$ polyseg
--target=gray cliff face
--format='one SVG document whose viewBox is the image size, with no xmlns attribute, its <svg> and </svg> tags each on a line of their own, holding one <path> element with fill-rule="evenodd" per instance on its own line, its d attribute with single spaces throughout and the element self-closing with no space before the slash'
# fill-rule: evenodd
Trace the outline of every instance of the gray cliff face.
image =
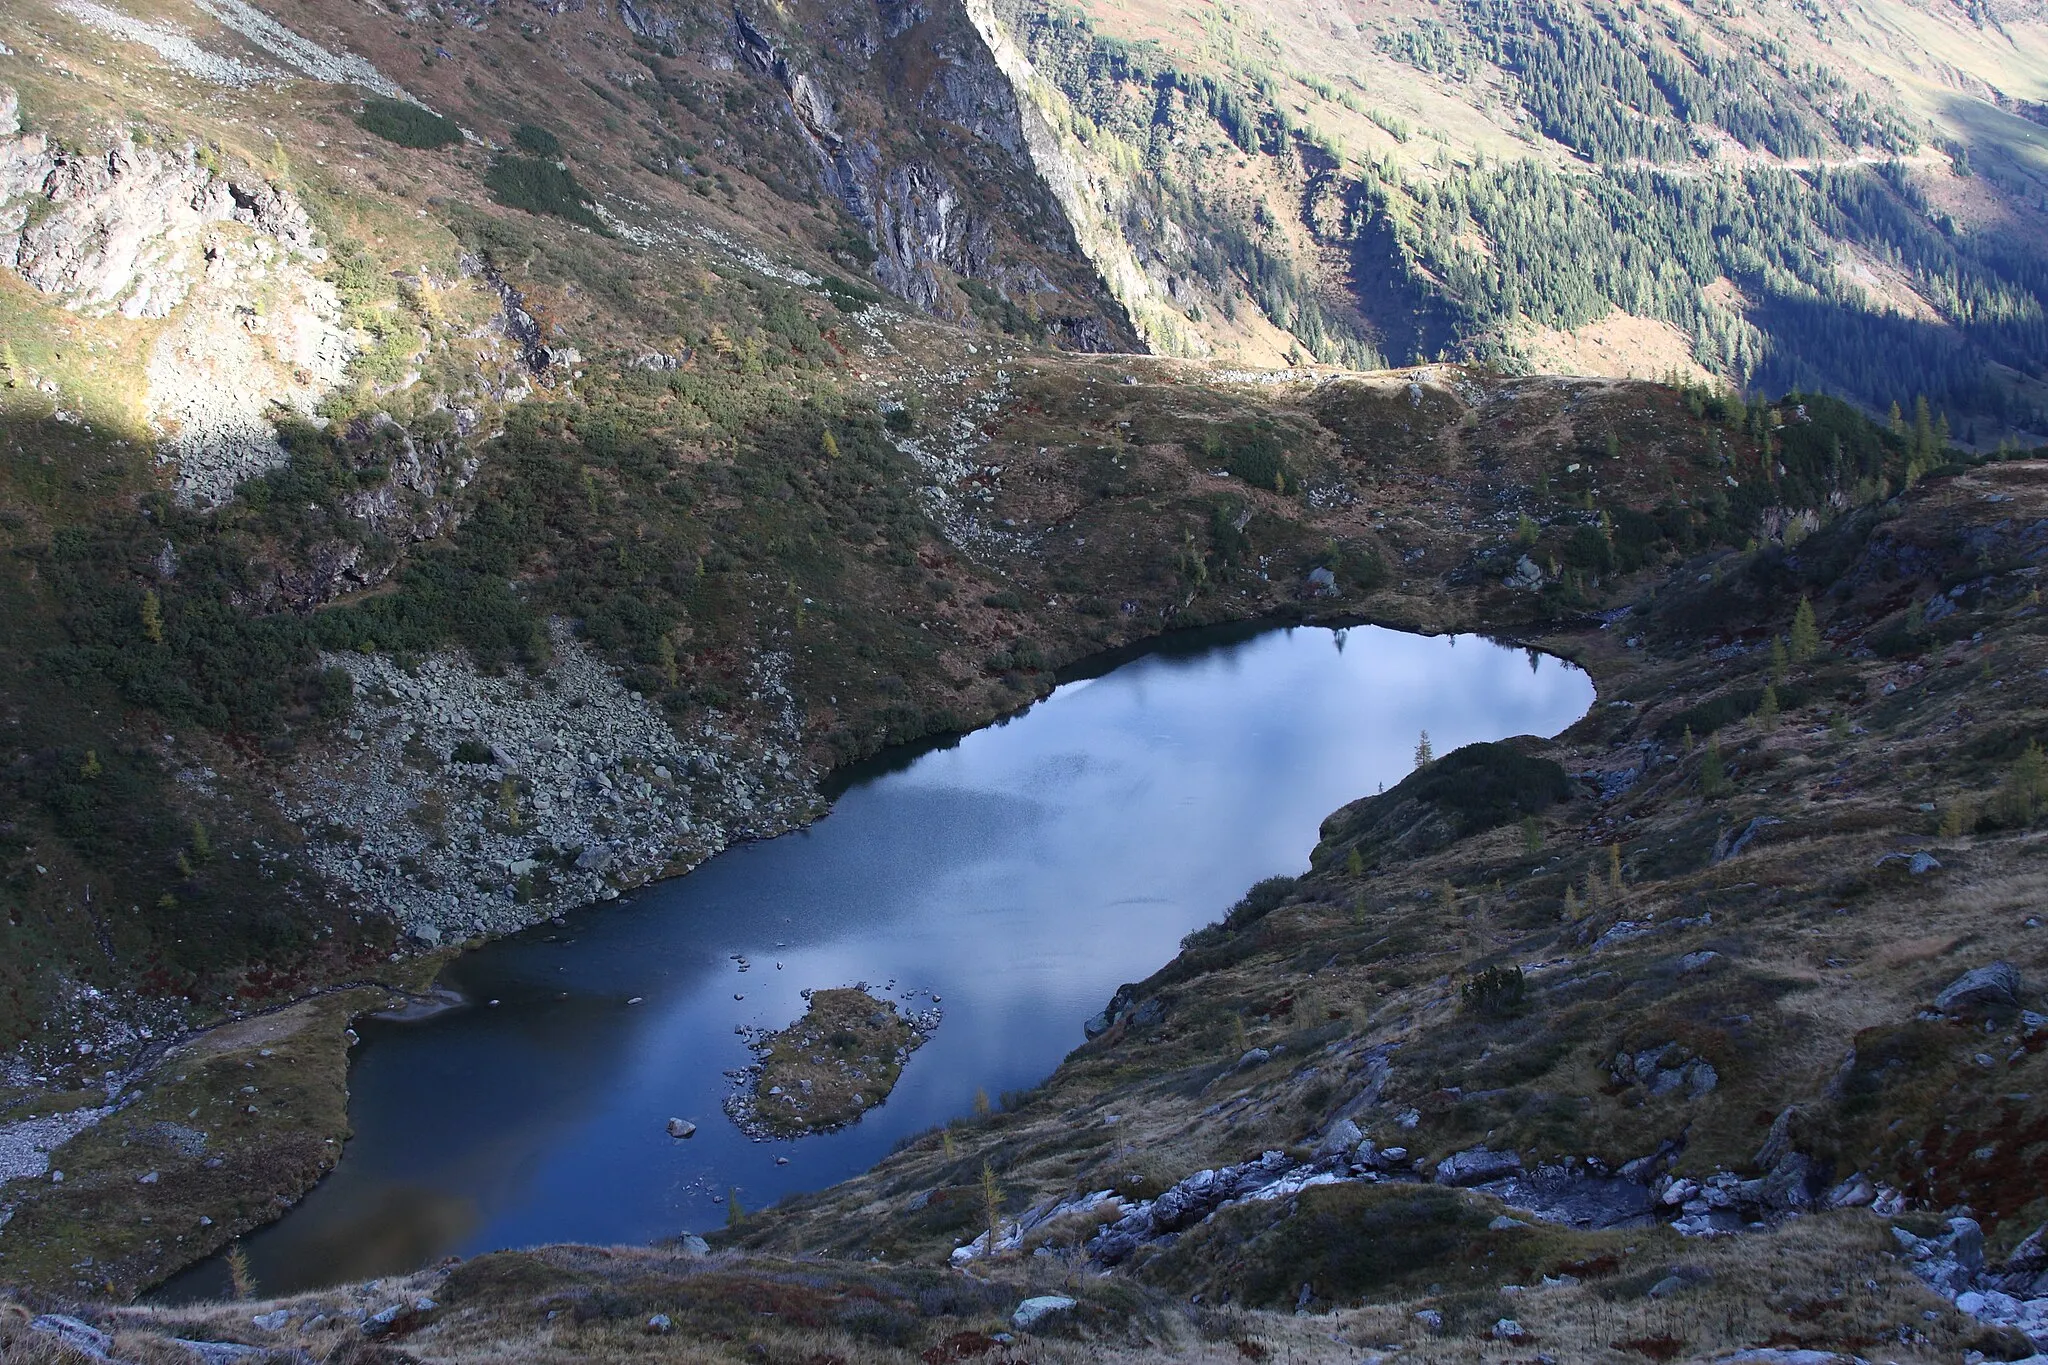
<svg viewBox="0 0 2048 1365">
<path fill-rule="evenodd" d="M 873 8 L 833 8 L 809 24 L 734 7 L 725 23 L 721 48 L 696 54 L 708 64 L 749 72 L 778 86 L 797 132 L 811 152 L 819 181 L 865 233 L 876 254 L 870 273 L 883 288 L 928 313 L 963 318 L 970 314 L 953 278 L 975 281 L 1042 319 L 1066 344 L 1083 349 L 1132 349 L 1138 344 L 1127 319 L 1080 249 L 1061 204 L 1037 175 L 1025 136 L 1024 116 L 1010 82 L 960 5 L 892 2 Z M 708 28 L 697 14 L 661 0 L 628 0 L 618 11 L 629 28 L 641 38 L 683 48 Z"/>
<path fill-rule="evenodd" d="M 304 209 L 291 195 L 255 177 L 222 176 L 190 145 L 170 150 L 137 144 L 121 133 L 104 149 L 79 154 L 58 148 L 38 132 L 0 134 L 0 261 L 36 289 L 86 314 L 169 320 L 145 366 L 148 417 L 156 433 L 159 462 L 176 466 L 175 494 L 184 502 L 211 505 L 224 501 L 239 481 L 285 461 L 270 420 L 276 408 L 310 415 L 321 396 L 338 384 L 357 347 L 333 288 L 313 273 L 325 258 Z M 7 91 L 0 127 L 19 127 L 13 92 Z"/>
</svg>

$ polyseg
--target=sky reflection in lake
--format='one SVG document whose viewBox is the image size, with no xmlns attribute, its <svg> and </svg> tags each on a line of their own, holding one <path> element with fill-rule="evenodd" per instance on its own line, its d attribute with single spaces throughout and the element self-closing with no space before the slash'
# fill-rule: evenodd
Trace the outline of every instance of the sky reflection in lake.
<svg viewBox="0 0 2048 1365">
<path fill-rule="evenodd" d="M 439 1255 L 562 1240 L 639 1242 L 722 1223 L 730 1187 L 750 1209 L 865 1169 L 902 1137 L 969 1110 L 978 1087 L 993 1096 L 1038 1082 L 1083 1038 L 1081 1026 L 1122 982 L 1146 977 L 1260 877 L 1303 869 L 1324 815 L 1408 772 L 1418 734 L 1427 728 L 1439 755 L 1473 740 L 1556 732 L 1585 712 L 1593 689 L 1577 669 L 1468 636 L 1427 638 L 1374 629 L 1293 628 L 1211 647 L 1145 655 L 1102 676 L 1069 683 L 1025 715 L 850 786 L 828 818 L 802 833 L 728 852 L 692 874 L 467 955 L 445 977 L 476 1001 L 501 1001 L 411 1025 L 366 1023 L 351 1076 L 353 1138 L 337 1171 L 284 1220 L 247 1243 L 266 1292 L 415 1268 Z M 791 1142 L 752 1143 L 723 1118 L 724 1071 L 749 1061 L 735 1024 L 781 1026 L 802 1012 L 801 989 L 858 982 L 941 995 L 946 1020 L 887 1103 L 844 1132 Z M 207 1293 L 219 1268 L 202 1267 L 172 1286 L 172 1294 Z M 672 1114 L 701 1125 L 689 1142 L 664 1134 Z"/>
</svg>

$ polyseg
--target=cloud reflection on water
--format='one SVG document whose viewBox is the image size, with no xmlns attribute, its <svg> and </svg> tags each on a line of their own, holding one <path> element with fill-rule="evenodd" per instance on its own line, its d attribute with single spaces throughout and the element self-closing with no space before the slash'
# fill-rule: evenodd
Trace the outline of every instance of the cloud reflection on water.
<svg viewBox="0 0 2048 1365">
<path fill-rule="evenodd" d="M 436 1255 L 551 1240 L 641 1241 L 724 1219 L 714 1195 L 738 1185 L 750 1207 L 849 1175 L 879 1159 L 897 1139 L 967 1110 L 977 1087 L 992 1094 L 1037 1083 L 1082 1039 L 1080 1026 L 1122 981 L 1145 977 L 1259 877 L 1301 869 L 1328 812 L 1406 774 L 1423 728 L 1440 754 L 1473 740 L 1558 731 L 1585 711 L 1593 690 L 1578 670 L 1479 640 L 1296 628 L 1213 648 L 1155 652 L 1099 677 L 1067 684 L 1022 718 L 969 735 L 846 790 L 831 817 L 794 836 L 733 850 L 685 877 L 465 956 L 448 973 L 472 998 L 504 1001 L 413 1025 L 369 1026 L 352 1079 L 354 1139 L 338 1172 L 281 1223 L 250 1241 L 260 1280 L 273 1292 L 352 1275 L 406 1270 Z M 911 1063 L 891 1100 L 848 1130 L 795 1143 L 752 1144 L 722 1119 L 723 1070 L 746 1063 L 735 1023 L 779 1026 L 802 1012 L 800 989 L 856 982 L 928 988 L 944 997 L 945 1025 Z M 700 1123 L 698 1137 L 677 1143 L 661 1131 L 671 1113 Z"/>
</svg>

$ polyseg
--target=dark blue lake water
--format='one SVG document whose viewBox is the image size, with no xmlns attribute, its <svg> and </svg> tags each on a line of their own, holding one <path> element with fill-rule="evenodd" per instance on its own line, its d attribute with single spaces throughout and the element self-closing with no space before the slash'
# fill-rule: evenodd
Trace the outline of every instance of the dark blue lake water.
<svg viewBox="0 0 2048 1365">
<path fill-rule="evenodd" d="M 1384 630 L 1303 628 L 1176 639 L 1100 676 L 1071 680 L 1026 713 L 942 747 L 872 766 L 846 786 L 831 815 L 805 831 L 727 852 L 692 873 L 465 955 L 442 978 L 477 1004 L 418 1024 L 362 1023 L 351 1076 L 353 1136 L 336 1171 L 292 1212 L 245 1243 L 260 1287 L 272 1293 L 417 1268 L 438 1256 L 555 1241 L 640 1242 L 722 1224 L 729 1188 L 751 1209 L 866 1169 L 903 1137 L 970 1110 L 975 1095 L 1033 1086 L 1055 1068 L 1117 986 L 1161 967 L 1187 932 L 1216 918 L 1256 879 L 1303 869 L 1325 814 L 1406 774 L 1422 730 L 1441 754 L 1470 741 L 1561 731 L 1591 705 L 1591 683 L 1573 666 L 1470 636 L 1426 638 Z M 800 989 L 857 983 L 939 995 L 945 1019 L 887 1102 L 844 1131 L 794 1141 L 752 1142 L 722 1115 L 727 1071 L 751 1060 L 734 1025 L 781 1027 L 803 1011 Z M 224 1274 L 210 1263 L 166 1287 L 174 1298 L 217 1292 Z M 671 1115 L 700 1125 L 688 1142 L 665 1134 Z"/>
</svg>

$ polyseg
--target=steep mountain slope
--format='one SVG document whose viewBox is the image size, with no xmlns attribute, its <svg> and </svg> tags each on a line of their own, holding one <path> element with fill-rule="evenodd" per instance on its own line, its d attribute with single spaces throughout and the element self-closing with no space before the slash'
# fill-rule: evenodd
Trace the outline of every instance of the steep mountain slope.
<svg viewBox="0 0 2048 1365">
<path fill-rule="evenodd" d="M 1041 117 L 1041 144 L 1087 245 L 1153 345 L 1180 353 L 1403 363 L 1452 353 L 1503 364 L 1656 376 L 1705 370 L 1762 387 L 1827 386 L 1880 410 L 1924 392 L 1986 446 L 2015 429 L 2041 431 L 2048 134 L 2042 123 L 2048 32 L 2039 5 L 1610 5 L 1602 3 L 1255 6 L 1152 2 L 1052 10 L 995 0 L 974 13 Z"/>
<path fill-rule="evenodd" d="M 827 13 L 747 20 L 720 9 L 627 8 L 591 29 L 571 14 L 500 20 L 459 6 L 413 17 L 346 7 L 294 15 L 297 33 L 237 4 L 142 15 L 80 3 L 36 9 L 2 55 L 6 487 L 15 799 L 26 802 L 0 1028 L 19 1039 L 69 994 L 149 980 L 147 1011 L 271 997 L 388 956 L 391 915 L 432 939 L 530 918 L 796 818 L 814 764 L 929 728 L 911 696 L 849 698 L 837 722 L 811 722 L 790 707 L 791 661 L 753 598 L 802 614 L 801 590 L 846 578 L 849 529 L 885 584 L 928 535 L 910 459 L 887 443 L 860 367 L 902 354 L 886 337 L 916 313 L 1081 348 L 1136 344 L 1020 150 L 1015 102 L 962 14 L 853 15 L 818 48 Z M 574 718 L 513 688 L 489 726 L 520 751 L 521 792 L 498 798 L 488 760 L 440 776 L 415 761 L 430 740 L 444 762 L 486 722 L 448 712 L 448 689 L 491 690 L 472 670 L 583 658 L 545 619 L 567 608 L 627 684 L 579 673 L 602 706 Z M 568 753 L 675 773 L 697 810 L 680 828 L 647 792 L 617 829 L 609 795 L 576 792 Z M 847 414 L 847 461 L 791 505 L 779 462 L 816 455 L 832 414 Z M 369 658 L 381 648 L 406 658 L 460 644 L 471 662 L 423 691 Z M 521 598 L 537 535 L 581 605 Z M 334 730 L 362 696 L 346 778 L 297 746 Z M 886 660 L 916 643 L 904 622 L 879 652 L 860 613 L 845 644 Z M 597 425 L 538 415 L 583 380 Z M 620 572 L 655 595 L 621 602 Z"/>
</svg>

